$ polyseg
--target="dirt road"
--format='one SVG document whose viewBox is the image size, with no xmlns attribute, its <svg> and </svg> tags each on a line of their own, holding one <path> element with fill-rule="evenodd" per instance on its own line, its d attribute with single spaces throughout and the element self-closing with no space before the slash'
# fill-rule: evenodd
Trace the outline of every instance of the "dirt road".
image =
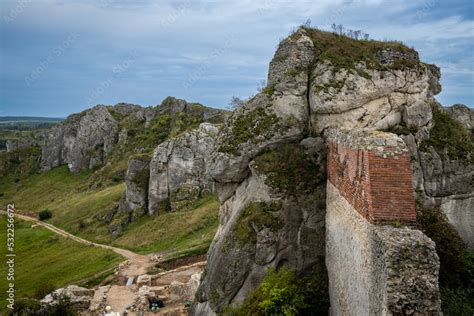
<svg viewBox="0 0 474 316">
<path fill-rule="evenodd" d="M 131 277 L 145 274 L 153 264 L 148 256 L 140 255 L 129 250 L 92 242 L 76 236 L 61 229 L 51 224 L 39 220 L 39 219 L 29 216 L 15 213 L 15 217 L 27 221 L 33 222 L 38 225 L 50 230 L 57 234 L 83 244 L 99 247 L 111 250 L 128 259 L 127 264 L 122 265 L 123 267 L 119 273 L 124 276 Z M 6 215 L 7 211 L 0 210 L 0 214 Z"/>
</svg>

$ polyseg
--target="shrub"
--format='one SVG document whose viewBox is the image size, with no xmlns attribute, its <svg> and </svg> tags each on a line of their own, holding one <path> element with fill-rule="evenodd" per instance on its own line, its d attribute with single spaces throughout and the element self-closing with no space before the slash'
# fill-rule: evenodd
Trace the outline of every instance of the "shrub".
<svg viewBox="0 0 474 316">
<path fill-rule="evenodd" d="M 52 218 L 52 213 L 49 209 L 45 209 L 40 212 L 39 212 L 38 216 L 39 220 L 43 221 L 48 219 Z"/>
<path fill-rule="evenodd" d="M 465 245 L 454 228 L 449 223 L 446 217 L 439 208 L 428 208 L 417 205 L 417 221 L 421 230 L 436 243 L 436 250 L 440 260 L 440 270 L 439 277 L 442 305 L 442 309 L 445 315 L 474 315 L 474 254 L 466 251 Z"/>
<path fill-rule="evenodd" d="M 444 286 L 454 287 L 462 285 L 462 281 L 466 272 L 466 263 L 464 255 L 466 249 L 463 241 L 455 230 L 448 221 L 446 217 L 439 208 L 430 208 L 417 205 L 417 222 L 421 230 L 436 243 L 436 251 L 440 258 L 440 272 L 439 276 L 441 285 Z"/>
<path fill-rule="evenodd" d="M 244 301 L 242 305 L 236 308 L 228 307 L 223 314 L 232 316 L 257 315 L 328 315 L 329 299 L 327 281 L 327 272 L 322 258 L 306 276 L 297 275 L 294 270 L 284 267 L 278 270 L 270 269 L 258 288 L 252 291 Z"/>
<path fill-rule="evenodd" d="M 255 158 L 255 168 L 260 172 L 267 176 L 265 182 L 268 185 L 280 191 L 285 192 L 291 195 L 295 195 L 299 193 L 312 192 L 317 185 L 325 181 L 326 177 L 324 168 L 320 168 L 317 156 L 306 154 L 303 148 L 299 145 L 285 144 L 265 151 Z"/>
<path fill-rule="evenodd" d="M 432 107 L 434 125 L 431 129 L 429 139 L 425 140 L 421 143 L 420 149 L 426 152 L 431 145 L 442 158 L 446 155 L 450 158 L 462 161 L 466 163 L 472 163 L 474 156 L 474 145 L 471 139 L 471 132 L 465 128 L 447 112 L 435 106 Z"/>
<path fill-rule="evenodd" d="M 467 288 L 460 288 L 452 289 L 443 287 L 445 288 L 441 288 L 442 304 L 442 308 L 444 315 L 449 316 L 470 316 L 474 315 L 474 290 Z"/>
<path fill-rule="evenodd" d="M 41 284 L 36 290 L 35 289 L 34 298 L 39 299 L 39 300 L 44 298 L 47 295 L 54 291 L 56 288 L 54 285 L 48 282 Z"/>
<path fill-rule="evenodd" d="M 21 316 L 34 315 L 40 315 L 41 304 L 37 300 L 29 298 L 18 298 L 20 299 L 16 299 L 13 310 L 9 311 L 9 315 Z"/>
</svg>

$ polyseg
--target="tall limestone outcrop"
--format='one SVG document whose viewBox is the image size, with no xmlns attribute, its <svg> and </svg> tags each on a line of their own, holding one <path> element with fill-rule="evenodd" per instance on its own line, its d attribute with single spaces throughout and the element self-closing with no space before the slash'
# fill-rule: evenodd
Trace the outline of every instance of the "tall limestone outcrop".
<svg viewBox="0 0 474 316">
<path fill-rule="evenodd" d="M 148 150 L 150 146 L 157 145 L 171 134 L 180 132 L 190 128 L 186 125 L 194 126 L 201 122 L 222 123 L 229 113 L 224 110 L 209 108 L 197 103 L 191 103 L 172 97 L 166 97 L 158 107 L 142 107 L 138 105 L 123 103 L 119 103 L 114 106 L 99 105 L 77 114 L 70 115 L 65 121 L 51 129 L 46 136 L 42 149 L 41 170 L 46 171 L 61 165 L 67 164 L 71 172 L 76 172 L 88 169 L 93 169 L 105 165 L 108 157 L 117 143 L 128 147 L 128 153 L 140 153 Z M 154 132 L 161 135 L 149 135 Z M 155 123 L 162 126 L 151 126 Z"/>
<path fill-rule="evenodd" d="M 414 186 L 420 202 L 429 207 L 440 207 L 447 217 L 449 221 L 456 229 L 467 245 L 470 250 L 474 249 L 474 148 L 472 130 L 474 113 L 472 109 L 458 105 L 448 108 L 442 108 L 438 103 L 432 103 L 433 117 L 427 127 L 411 129 L 403 132 L 401 136 L 407 144 L 412 156 L 412 163 L 414 174 Z"/>
<path fill-rule="evenodd" d="M 237 305 L 243 301 L 249 292 L 259 284 L 270 267 L 289 266 L 303 275 L 319 264 L 318 258 L 325 255 L 326 144 L 322 136 L 327 127 L 397 131 L 400 127 L 409 133 L 416 130 L 427 137 L 433 125 L 434 96 L 442 90 L 439 84 L 440 73 L 438 67 L 420 62 L 416 52 L 398 43 L 357 41 L 334 34 L 301 28 L 281 42 L 270 64 L 267 87 L 235 111 L 221 130 L 210 158 L 209 171 L 215 182 L 216 191 L 221 202 L 219 227 L 208 254 L 208 264 L 192 310 L 192 315 L 210 315 L 221 312 L 229 305 Z M 426 175 L 414 164 L 415 187 Z M 422 144 L 414 142 L 417 151 Z M 471 184 L 466 190 L 474 191 Z M 411 144 L 405 139 L 408 149 Z"/>
<path fill-rule="evenodd" d="M 148 213 L 153 214 L 161 210 L 173 211 L 179 208 L 184 204 L 191 202 L 200 196 L 204 193 L 213 191 L 213 182 L 208 173 L 208 162 L 209 154 L 214 150 L 215 138 L 218 132 L 218 127 L 210 123 L 202 123 L 197 129 L 186 132 L 177 137 L 169 139 L 157 147 L 150 162 L 149 178 L 148 205 Z"/>
<path fill-rule="evenodd" d="M 111 114 L 106 106 L 99 105 L 91 109 L 69 116 L 65 121 L 51 129 L 46 137 L 45 144 L 42 149 L 41 167 L 44 172 L 60 165 L 67 164 L 71 172 L 77 172 L 82 170 L 94 168 L 103 164 L 108 154 L 112 149 L 117 140 L 117 129 L 118 123 Z"/>
</svg>

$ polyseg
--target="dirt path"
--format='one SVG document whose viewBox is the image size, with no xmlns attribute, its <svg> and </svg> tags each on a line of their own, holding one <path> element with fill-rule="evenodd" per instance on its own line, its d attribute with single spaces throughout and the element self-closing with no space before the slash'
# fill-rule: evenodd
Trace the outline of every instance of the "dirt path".
<svg viewBox="0 0 474 316">
<path fill-rule="evenodd" d="M 107 294 L 106 305 L 111 307 L 111 311 L 121 312 L 124 311 L 127 306 L 132 304 L 135 300 L 136 294 L 130 287 L 114 285 L 113 284 Z"/>
<path fill-rule="evenodd" d="M 131 277 L 145 274 L 153 264 L 148 256 L 141 255 L 128 250 L 107 245 L 92 242 L 76 236 L 61 229 L 51 224 L 39 220 L 39 219 L 29 216 L 15 213 L 15 216 L 20 219 L 27 221 L 31 221 L 38 225 L 50 230 L 57 234 L 83 244 L 90 245 L 111 250 L 128 259 L 126 263 L 122 265 L 122 268 L 119 273 L 124 276 Z M 6 215 L 7 211 L 0 210 L 0 214 Z"/>
</svg>

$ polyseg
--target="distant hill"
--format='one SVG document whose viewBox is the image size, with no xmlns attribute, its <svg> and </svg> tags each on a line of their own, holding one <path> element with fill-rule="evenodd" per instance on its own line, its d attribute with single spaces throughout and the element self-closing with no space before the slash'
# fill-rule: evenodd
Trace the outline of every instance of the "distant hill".
<svg viewBox="0 0 474 316">
<path fill-rule="evenodd" d="M 58 123 L 62 122 L 65 119 L 61 118 L 42 117 L 18 116 L 0 116 L 0 130 L 13 130 L 17 131 L 28 130 L 49 128 Z"/>
<path fill-rule="evenodd" d="M 64 120 L 64 118 L 58 118 L 44 117 L 24 116 L 0 116 L 0 124 L 15 122 L 60 122 Z"/>
</svg>

